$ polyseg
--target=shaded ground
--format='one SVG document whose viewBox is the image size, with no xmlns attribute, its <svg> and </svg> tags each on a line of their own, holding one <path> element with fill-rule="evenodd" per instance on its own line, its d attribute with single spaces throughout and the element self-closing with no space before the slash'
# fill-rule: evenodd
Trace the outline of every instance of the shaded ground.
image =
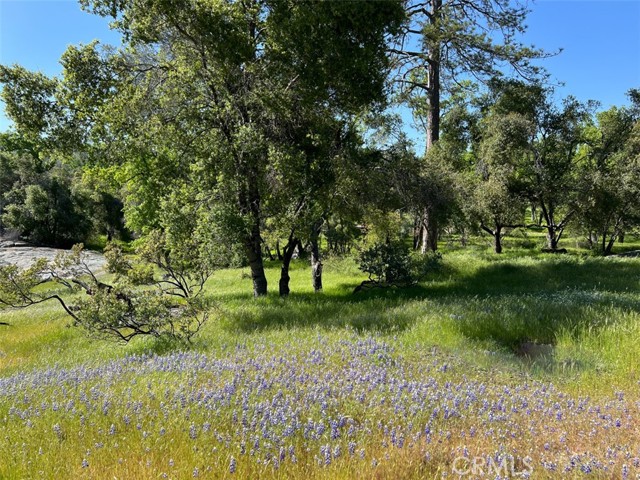
<svg viewBox="0 0 640 480">
<path fill-rule="evenodd" d="M 615 257 L 640 257 L 640 250 L 636 250 L 632 251 L 621 253 L 617 255 L 612 256 Z"/>
</svg>

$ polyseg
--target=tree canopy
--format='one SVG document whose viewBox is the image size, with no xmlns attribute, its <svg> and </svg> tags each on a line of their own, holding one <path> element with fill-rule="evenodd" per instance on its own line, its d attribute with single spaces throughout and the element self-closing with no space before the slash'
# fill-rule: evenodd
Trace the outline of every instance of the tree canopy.
<svg viewBox="0 0 640 480">
<path fill-rule="evenodd" d="M 412 235 L 414 250 L 437 251 L 441 232 L 449 231 L 465 240 L 470 232 L 490 234 L 495 251 L 501 253 L 503 236 L 515 229 L 534 225 L 546 231 L 546 248 L 555 252 L 569 227 L 604 253 L 611 253 L 614 243 L 638 225 L 638 90 L 630 90 L 631 105 L 596 113 L 597 105 L 567 98 L 559 102 L 546 80 L 542 60 L 550 54 L 522 43 L 528 5 L 502 0 L 385 0 L 373 2 L 303 2 L 291 0 L 206 0 L 186 3 L 151 0 L 81 0 L 84 10 L 108 18 L 124 39 L 120 48 L 94 43 L 70 46 L 61 58 L 62 74 L 55 78 L 17 66 L 0 66 L 1 94 L 14 129 L 0 138 L 0 229 L 12 230 L 37 243 L 67 246 L 100 233 L 109 238 L 163 236 L 162 251 L 178 262 L 185 242 L 200 261 L 194 268 L 208 271 L 224 264 L 249 266 L 255 297 L 267 294 L 264 259 L 281 260 L 280 295 L 288 295 L 291 259 L 309 255 L 314 291 L 322 290 L 323 253 L 359 250 L 404 252 L 402 242 Z M 387 107 L 400 104 L 409 109 L 425 131 L 427 152 L 417 152 Z"/>
</svg>

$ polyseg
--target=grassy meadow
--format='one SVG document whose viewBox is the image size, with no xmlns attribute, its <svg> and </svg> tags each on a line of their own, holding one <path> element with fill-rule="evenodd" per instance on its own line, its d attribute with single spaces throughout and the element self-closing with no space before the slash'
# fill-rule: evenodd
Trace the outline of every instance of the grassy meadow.
<svg viewBox="0 0 640 480">
<path fill-rule="evenodd" d="M 353 295 L 353 290 L 365 277 L 352 259 L 327 258 L 324 270 L 324 293 L 313 294 L 307 263 L 294 260 L 291 273 L 292 294 L 286 300 L 277 297 L 278 263 L 269 264 L 267 273 L 272 293 L 266 298 L 252 299 L 248 268 L 217 271 L 207 286 L 216 303 L 215 313 L 188 350 L 166 342 L 138 338 L 125 346 L 89 338 L 72 326 L 56 303 L 40 305 L 21 311 L 1 311 L 0 351 L 0 479 L 47 478 L 305 478 L 636 478 L 640 473 L 640 258 L 602 258 L 575 248 L 565 255 L 539 254 L 528 239 L 510 239 L 502 256 L 494 255 L 485 244 L 461 248 L 454 242 L 443 246 L 443 264 L 419 285 L 405 289 L 377 289 Z M 640 248 L 629 238 L 624 249 Z"/>
</svg>

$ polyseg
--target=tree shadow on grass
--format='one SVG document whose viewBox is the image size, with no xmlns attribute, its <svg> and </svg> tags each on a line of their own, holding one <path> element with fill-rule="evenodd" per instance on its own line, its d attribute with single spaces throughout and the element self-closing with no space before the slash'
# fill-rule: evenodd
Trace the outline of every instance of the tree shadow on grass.
<svg viewBox="0 0 640 480">
<path fill-rule="evenodd" d="M 437 314 L 436 321 L 451 322 L 460 334 L 472 340 L 492 341 L 517 353 L 524 342 L 553 345 L 561 332 L 577 336 L 587 329 L 597 329 L 605 325 L 616 311 L 640 311 L 640 260 L 615 260 L 603 258 L 551 257 L 541 259 L 521 258 L 494 261 L 469 273 L 450 266 L 434 274 L 426 282 L 407 288 L 374 289 L 356 294 L 351 293 L 357 284 L 344 283 L 335 285 L 323 294 L 293 292 L 286 300 L 273 296 L 263 299 L 242 301 L 243 295 L 227 296 L 224 301 L 234 299 L 236 306 L 227 310 L 228 328 L 249 332 L 277 329 L 316 327 L 331 329 L 349 326 L 358 331 L 399 332 L 408 329 L 426 316 Z"/>
<path fill-rule="evenodd" d="M 476 340 L 492 340 L 518 354 L 524 343 L 555 344 L 559 334 L 567 334 L 577 338 L 586 330 L 596 331 L 627 312 L 640 312 L 640 261 L 614 261 L 602 258 L 588 258 L 564 257 L 532 262 L 498 262 L 482 267 L 471 275 L 461 278 L 453 284 L 433 284 L 429 296 L 446 310 L 450 310 L 460 332 L 467 337 Z"/>
<path fill-rule="evenodd" d="M 292 293 L 286 300 L 274 297 L 245 303 L 238 308 L 228 309 L 225 314 L 231 326 L 245 332 L 250 332 L 274 329 L 317 327 L 331 329 L 349 326 L 357 331 L 375 331 L 385 333 L 404 330 L 413 324 L 416 320 L 415 316 L 405 309 L 407 298 L 402 293 L 389 291 L 364 296 L 336 293 Z"/>
</svg>

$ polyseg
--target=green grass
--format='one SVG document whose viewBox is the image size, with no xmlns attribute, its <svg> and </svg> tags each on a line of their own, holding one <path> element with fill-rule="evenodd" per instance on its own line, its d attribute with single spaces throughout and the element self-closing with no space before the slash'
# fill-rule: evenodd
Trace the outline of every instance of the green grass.
<svg viewBox="0 0 640 480">
<path fill-rule="evenodd" d="M 640 357 L 640 349 L 634 344 L 640 325 L 640 260 L 632 258 L 619 259 L 572 255 L 523 255 L 523 249 L 511 250 L 499 257 L 485 248 L 477 246 L 465 249 L 448 248 L 441 268 L 417 286 L 405 289 L 381 289 L 353 294 L 353 289 L 364 277 L 353 260 L 332 258 L 325 261 L 324 293 L 316 294 L 312 291 L 306 262 L 294 260 L 291 272 L 291 295 L 283 300 L 276 293 L 279 270 L 277 263 L 267 265 L 267 275 L 272 292 L 267 298 L 253 299 L 248 269 L 230 269 L 217 272 L 207 285 L 208 293 L 215 299 L 217 307 L 212 320 L 195 340 L 195 350 L 208 351 L 228 342 L 240 339 L 303 337 L 317 331 L 338 335 L 347 330 L 392 336 L 399 341 L 430 344 L 472 358 L 478 355 L 496 357 L 499 366 L 523 369 L 537 375 L 550 375 L 561 382 L 588 374 L 609 375 L 631 383 L 633 369 Z M 0 320 L 12 324 L 2 328 L 0 339 L 0 373 L 7 375 L 19 370 L 41 368 L 50 364 L 53 358 L 58 365 L 66 366 L 81 361 L 100 361 L 142 351 L 164 352 L 174 347 L 165 343 L 143 339 L 122 346 L 86 338 L 82 332 L 68 326 L 69 322 L 56 302 L 25 310 L 0 313 Z M 554 345 L 553 357 L 537 363 L 525 361 L 516 354 L 523 341 Z"/>
<path fill-rule="evenodd" d="M 390 366 L 419 379 L 430 358 L 456 365 L 443 379 L 443 385 L 471 380 L 499 388 L 531 381 L 550 382 L 570 396 L 609 399 L 615 391 L 623 391 L 631 403 L 638 400 L 640 349 L 640 258 L 605 258 L 586 254 L 578 249 L 567 255 L 544 255 L 537 253 L 537 240 L 512 238 L 504 255 L 494 255 L 482 241 L 463 249 L 453 242 L 444 246 L 443 264 L 420 284 L 406 289 L 387 288 L 353 294 L 353 290 L 365 277 L 352 259 L 328 258 L 325 263 L 324 290 L 320 295 L 312 291 L 308 264 L 294 260 L 290 274 L 292 295 L 285 299 L 277 297 L 278 263 L 266 265 L 271 294 L 265 298 L 253 299 L 248 268 L 217 271 L 206 286 L 216 304 L 214 315 L 194 340 L 193 351 L 224 359 L 234 351 L 257 351 L 259 355 L 306 357 L 321 344 L 336 352 L 345 339 L 377 338 L 396 349 Z M 51 367 L 98 366 L 129 355 L 170 353 L 182 346 L 150 339 L 137 339 L 125 345 L 91 339 L 70 324 L 55 302 L 24 310 L 0 312 L 0 320 L 11 325 L 0 327 L 0 378 Z M 103 457 L 104 466 L 92 459 L 89 477 L 100 478 L 101 468 L 118 477 L 147 478 L 165 468 L 166 456 L 184 456 L 184 464 L 175 465 L 174 478 L 186 477 L 197 463 L 207 464 L 207 456 L 189 449 L 185 431 L 194 420 L 188 414 L 170 427 L 173 443 L 145 456 L 140 447 L 150 443 L 131 435 L 120 442 L 121 463 L 114 465 L 110 456 Z M 109 385 L 110 395 L 146 398 L 146 384 L 154 399 L 180 382 L 181 388 L 195 388 L 191 374 L 183 378 L 155 374 L 136 383 L 127 378 Z M 380 453 L 378 459 L 386 454 L 389 463 L 366 471 L 366 477 L 393 478 L 396 473 L 407 478 L 430 478 L 440 474 L 439 467 L 415 467 L 414 452 Z M 300 466 L 277 474 L 242 462 L 239 468 L 249 476 L 325 478 L 357 478 L 362 472 L 351 463 L 340 463 L 320 472 Z M 79 460 L 64 453 L 67 448 L 79 450 L 87 442 L 75 436 L 39 464 L 47 478 L 77 476 L 87 472 L 79 468 Z M 28 436 L 15 427 L 6 438 L 24 435 L 24 443 L 37 451 L 41 436 L 51 435 L 51 425 L 60 421 L 56 415 L 48 413 Z M 15 456 L 0 469 L 0 478 L 22 478 L 35 474 Z M 392 414 L 381 405 L 380 412 L 352 404 L 344 405 L 353 417 L 369 422 Z M 433 456 L 449 468 L 452 452 L 462 447 L 457 442 L 443 437 L 438 448 L 431 449 Z M 510 444 L 518 452 L 524 445 L 499 437 L 476 444 L 478 453 Z M 90 425 L 92 435 L 100 439 L 112 421 L 95 417 Z M 339 370 L 347 367 L 344 353 L 334 353 L 326 368 Z M 546 345 L 544 355 L 521 355 L 526 344 Z M 61 425 L 66 432 L 86 431 L 75 419 Z M 461 419 L 445 426 L 447 431 L 470 427 Z M 583 448 L 580 435 L 567 432 L 576 449 Z M 225 409 L 218 419 L 222 432 L 231 412 Z M 226 383 L 229 378 L 198 378 L 198 382 Z M 0 418 L 12 407 L 0 399 Z M 10 445 L 0 439 L 0 450 L 11 456 Z M 75 464 L 71 471 L 60 463 L 59 457 Z M 157 400 L 150 400 L 149 411 L 160 408 Z M 228 453 L 219 463 L 227 469 Z M 535 243 L 531 250 L 517 242 Z M 639 245 L 624 244 L 630 251 Z M 153 426 L 158 420 L 150 413 Z M 25 458 L 36 453 L 24 451 Z"/>
</svg>

